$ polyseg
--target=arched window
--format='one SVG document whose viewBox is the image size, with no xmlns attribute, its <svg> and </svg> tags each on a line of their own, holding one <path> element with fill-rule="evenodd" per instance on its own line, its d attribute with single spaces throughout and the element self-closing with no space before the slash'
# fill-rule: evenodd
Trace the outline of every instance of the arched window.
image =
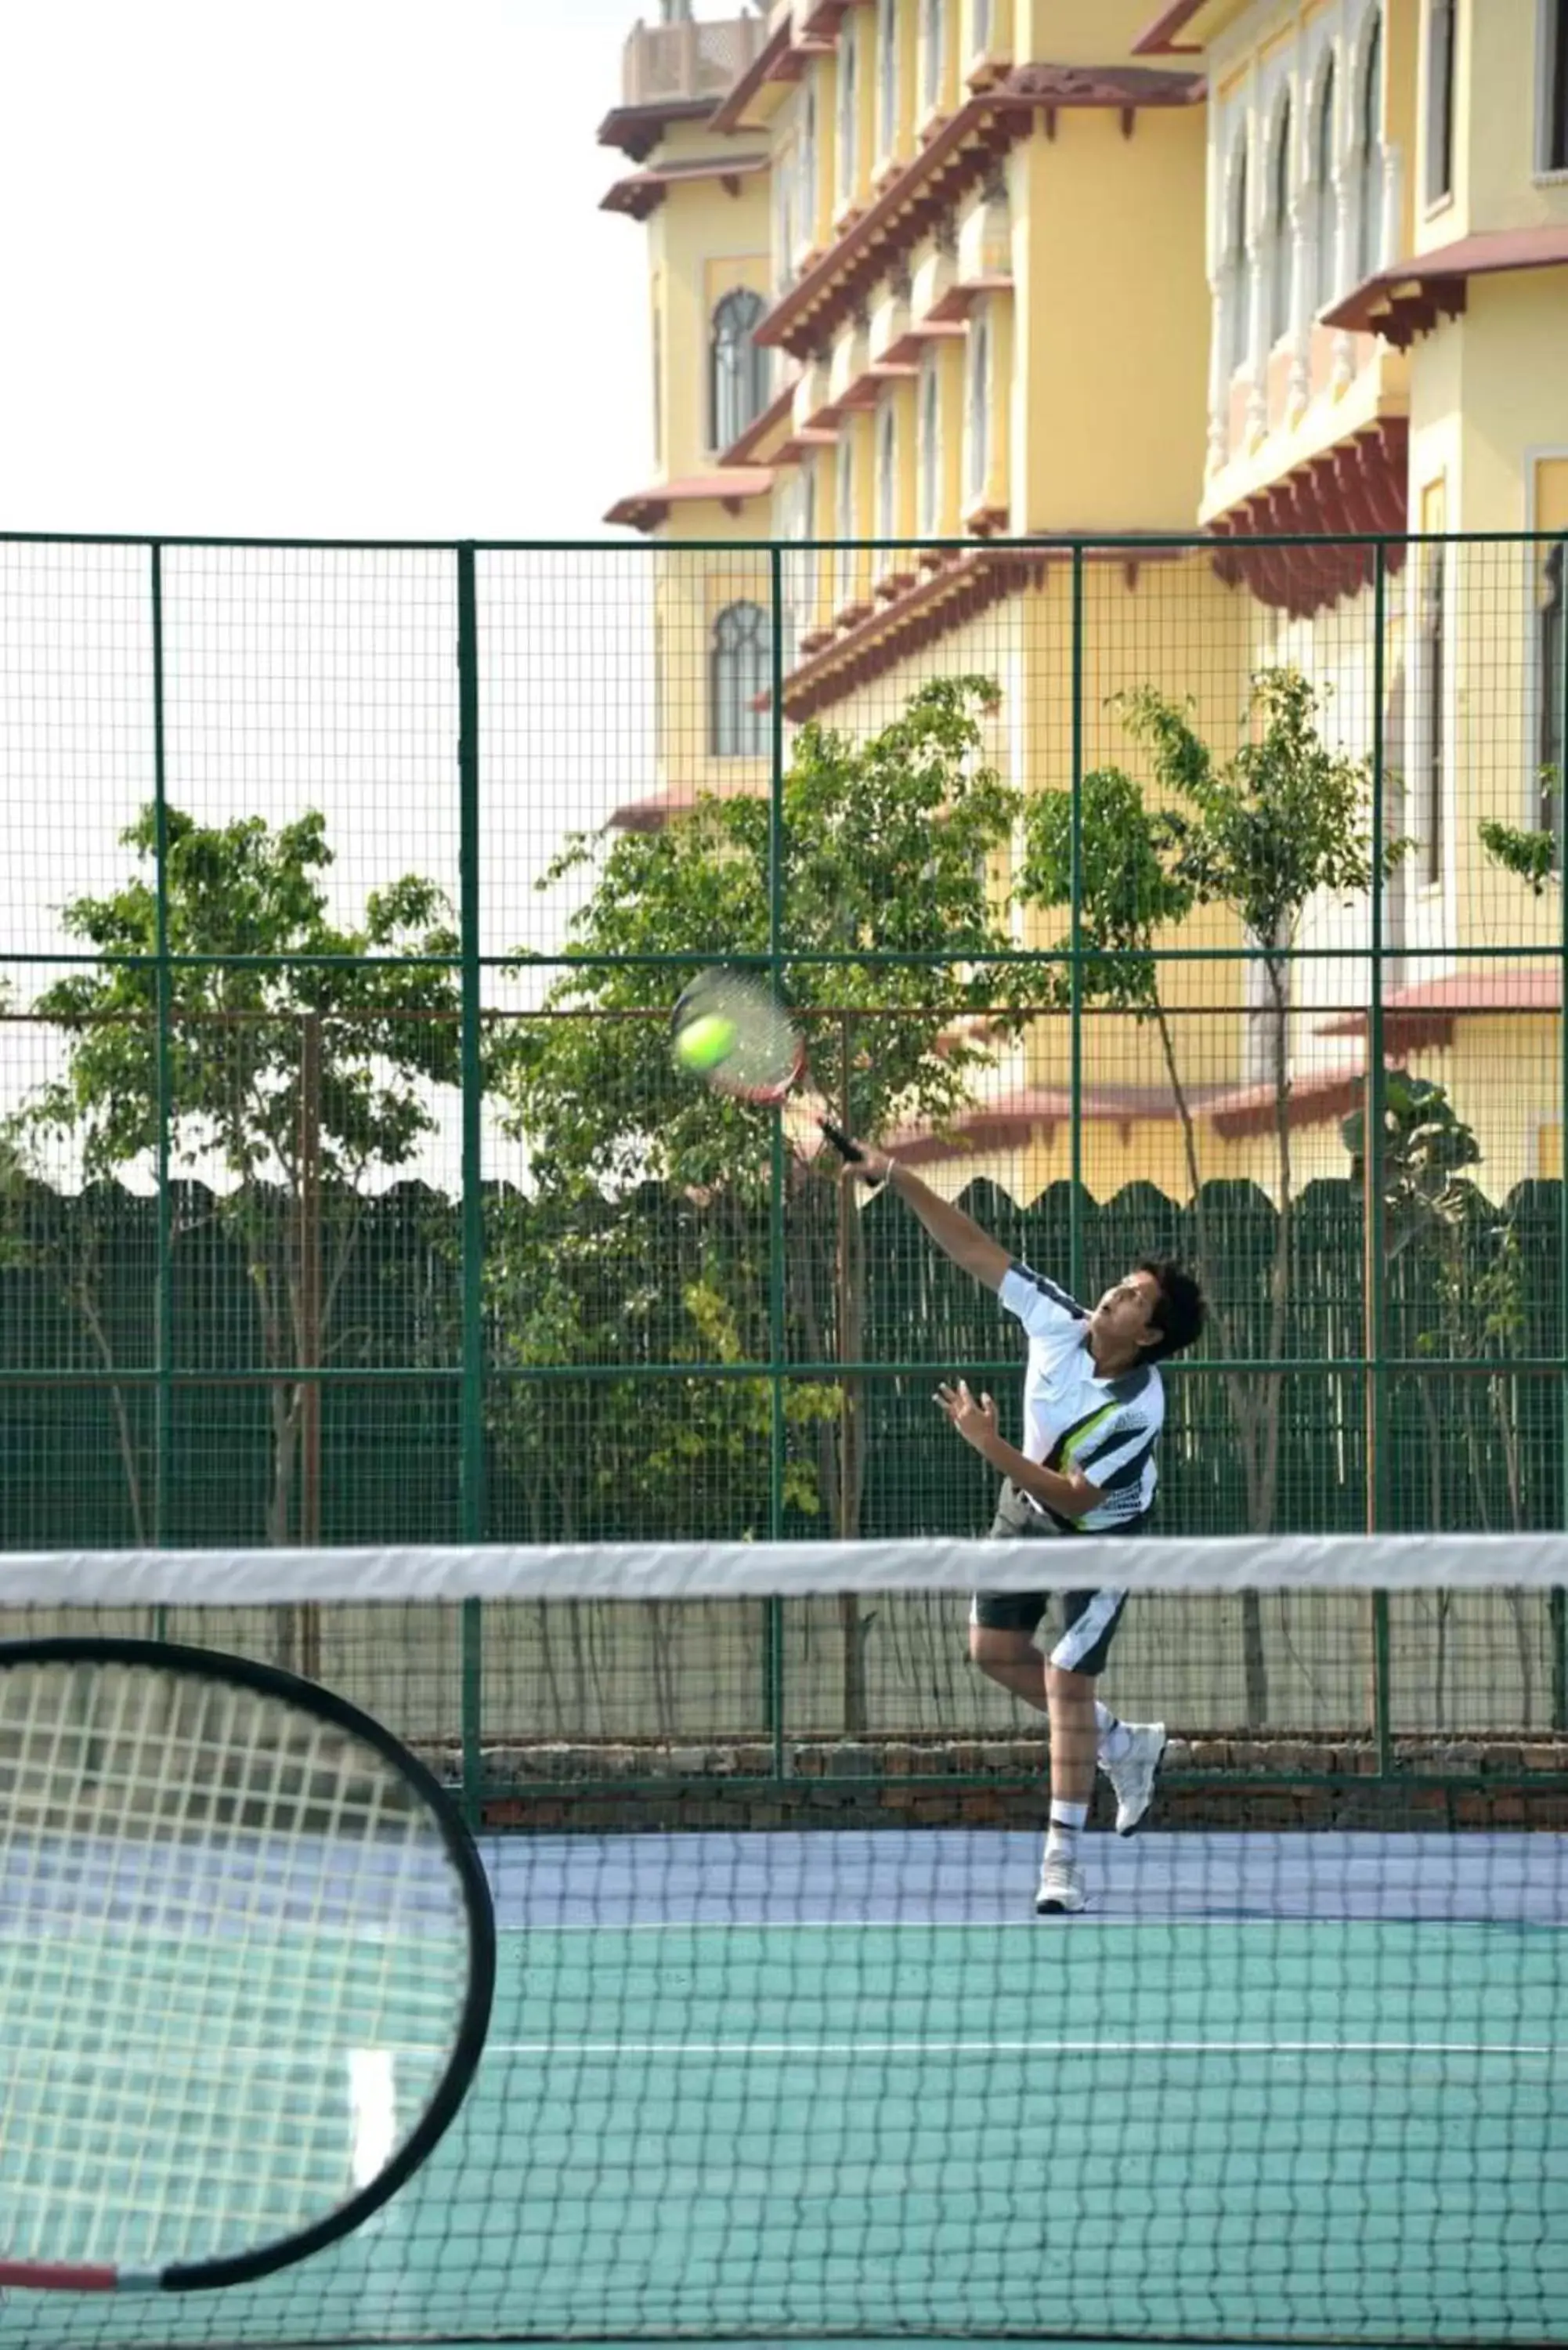
<svg viewBox="0 0 1568 2350">
<path fill-rule="evenodd" d="M 736 288 L 722 298 L 713 313 L 711 349 L 711 446 L 723 452 L 746 428 L 766 405 L 769 354 L 753 340 L 753 332 L 766 307 L 762 296 L 746 288 Z"/>
<path fill-rule="evenodd" d="M 764 610 L 753 602 L 736 602 L 722 609 L 715 621 L 711 651 L 711 751 L 714 756 L 763 756 L 768 747 L 769 712 L 758 705 L 770 691 L 772 653 L 770 623 Z"/>
<path fill-rule="evenodd" d="M 883 540 L 892 539 L 897 529 L 897 413 L 894 400 L 889 397 L 881 409 L 877 422 L 877 536 Z"/>
<path fill-rule="evenodd" d="M 879 157 L 886 158 L 895 152 L 898 128 L 898 0 L 879 0 L 877 25 L 878 120 L 877 145 Z"/>
<path fill-rule="evenodd" d="M 936 361 L 929 360 L 920 385 L 919 432 L 919 526 L 922 536 L 935 535 L 940 520 L 940 381 Z"/>
<path fill-rule="evenodd" d="M 1293 264 L 1291 214 L 1293 111 L 1288 95 L 1281 107 L 1271 160 L 1268 287 L 1270 343 L 1276 343 L 1290 330 Z"/>
<path fill-rule="evenodd" d="M 929 112 L 940 103 L 943 88 L 944 0 L 924 0 L 922 14 L 922 42 L 923 62 L 921 91 L 922 108 Z"/>
<path fill-rule="evenodd" d="M 1428 0 L 1428 78 L 1426 199 L 1428 205 L 1437 203 L 1452 193 L 1456 20 L 1455 0 Z"/>
<path fill-rule="evenodd" d="M 989 320 L 983 309 L 971 330 L 968 350 L 967 419 L 968 466 L 967 494 L 971 502 L 985 494 L 989 470 L 989 409 L 991 390 L 991 348 Z"/>
<path fill-rule="evenodd" d="M 1356 176 L 1356 275 L 1363 281 L 1377 268 L 1381 254 L 1383 161 L 1381 136 L 1382 23 L 1380 10 L 1375 15 L 1363 63 L 1357 93 L 1355 169 Z"/>
<path fill-rule="evenodd" d="M 1224 274 L 1227 294 L 1228 321 L 1227 361 L 1232 373 L 1246 364 L 1250 354 L 1250 272 L 1247 242 L 1249 201 L 1246 132 L 1244 127 L 1239 133 L 1232 150 L 1227 222 Z"/>
<path fill-rule="evenodd" d="M 854 16 L 843 19 L 838 46 L 838 100 L 837 191 L 840 205 L 852 202 L 856 192 L 858 102 L 857 76 L 858 45 Z"/>
<path fill-rule="evenodd" d="M 1337 229 L 1337 197 L 1334 177 L 1335 137 L 1335 67 L 1332 52 L 1325 66 L 1317 98 L 1313 122 L 1313 194 L 1315 255 L 1315 307 L 1321 309 L 1330 304 L 1338 289 Z"/>
</svg>

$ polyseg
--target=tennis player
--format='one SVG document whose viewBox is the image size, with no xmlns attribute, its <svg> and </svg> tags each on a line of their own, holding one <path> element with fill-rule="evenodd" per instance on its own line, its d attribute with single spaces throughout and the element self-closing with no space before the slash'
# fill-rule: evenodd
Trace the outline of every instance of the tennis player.
<svg viewBox="0 0 1568 2350">
<path fill-rule="evenodd" d="M 1148 1259 L 1108 1290 L 1090 1313 L 1051 1281 L 1012 1258 L 961 1211 L 932 1191 L 906 1166 L 868 1145 L 849 1170 L 859 1180 L 888 1183 L 953 1262 L 995 1293 L 1028 1335 L 1022 1451 L 1003 1440 L 992 1398 L 975 1398 L 962 1380 L 938 1388 L 936 1399 L 952 1426 L 1004 1479 L 992 1537 L 1131 1534 L 1147 1525 L 1156 1487 L 1155 1452 L 1165 1414 L 1158 1362 L 1194 1341 L 1202 1327 L 1205 1305 L 1198 1282 L 1171 1260 Z M 1105 1771 L 1117 1799 L 1116 1832 L 1132 1834 L 1150 1806 L 1167 1741 L 1163 1723 L 1122 1723 L 1095 1695 L 1127 1595 L 1119 1587 L 1065 1592 L 1064 1633 L 1045 1658 L 1033 1639 L 1048 1607 L 1047 1594 L 977 1592 L 971 1609 L 970 1653 L 983 1672 L 1050 1719 L 1051 1811 L 1035 1907 L 1040 1914 L 1078 1912 L 1086 1899 L 1079 1842 L 1086 1822 L 1096 1765 Z"/>
</svg>

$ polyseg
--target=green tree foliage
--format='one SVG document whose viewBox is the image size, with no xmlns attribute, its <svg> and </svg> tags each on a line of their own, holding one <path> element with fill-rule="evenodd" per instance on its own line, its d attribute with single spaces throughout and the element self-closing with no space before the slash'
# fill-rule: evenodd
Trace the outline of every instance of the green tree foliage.
<svg viewBox="0 0 1568 2350">
<path fill-rule="evenodd" d="M 156 1159 L 166 1107 L 170 1167 L 213 1164 L 223 1172 L 214 1213 L 244 1252 L 265 1367 L 304 1367 L 329 1359 L 334 1303 L 353 1247 L 358 1203 L 373 1178 L 406 1166 L 434 1123 L 431 1090 L 459 1076 L 458 993 L 449 962 L 458 944 L 441 890 L 412 874 L 369 895 L 362 920 L 349 927 L 330 918 L 325 878 L 333 859 L 323 817 L 315 811 L 274 830 L 258 816 L 208 827 L 175 807 L 164 811 L 165 911 L 170 955 L 202 959 L 159 967 L 158 822 L 150 806 L 121 837 L 140 869 L 110 896 L 76 898 L 63 909 L 64 928 L 101 961 L 46 988 L 33 1010 L 65 1034 L 65 1070 L 29 1103 L 22 1125 L 34 1142 L 68 1136 L 88 1184 L 109 1183 Z M 270 1539 L 295 1539 L 301 1438 L 313 1393 L 307 1381 L 279 1381 L 274 1388 Z M 78 1247 L 63 1273 L 86 1312 L 93 1269 Z"/>
<path fill-rule="evenodd" d="M 865 1345 L 860 1215 L 821 1161 L 786 1156 L 786 1290 L 775 1299 L 769 1273 L 774 1118 L 674 1073 L 668 1047 L 669 1006 L 704 964 L 768 951 L 774 903 L 774 830 L 764 799 L 713 799 L 655 833 L 571 841 L 541 886 L 583 878 L 587 890 L 571 931 L 577 959 L 551 983 L 539 1017 L 518 1019 L 501 1049 L 498 1085 L 508 1123 L 524 1141 L 550 1240 L 550 1275 L 541 1289 L 497 1257 L 490 1294 L 509 1359 L 635 1361 L 649 1312 L 660 1319 L 655 1347 L 669 1362 L 766 1363 L 783 1336 L 794 1360 L 855 1362 Z M 984 758 L 982 721 L 995 691 L 984 679 L 959 678 L 925 685 L 893 723 L 865 741 L 811 723 L 800 729 L 783 783 L 776 904 L 789 953 L 779 975 L 806 1030 L 817 1081 L 850 1128 L 885 1135 L 907 1121 L 940 1128 L 961 1109 L 1010 1023 L 1018 967 L 986 961 L 1012 942 L 987 861 L 1008 843 L 1020 802 Z M 617 1456 L 623 1500 L 676 1503 L 682 1532 L 767 1532 L 771 1381 L 693 1377 L 599 1398 L 631 1434 Z M 863 1409 L 856 1379 L 788 1385 L 789 1470 L 784 1500 L 843 1535 L 857 1533 L 864 1473 Z M 502 1441 L 546 1453 L 570 1400 L 536 1380 L 514 1385 Z M 691 1202 L 679 1232 L 650 1235 L 639 1219 L 639 1185 L 655 1180 Z M 938 962 L 879 962 L 888 955 L 938 955 Z M 680 1263 L 673 1282 L 649 1259 Z"/>
</svg>

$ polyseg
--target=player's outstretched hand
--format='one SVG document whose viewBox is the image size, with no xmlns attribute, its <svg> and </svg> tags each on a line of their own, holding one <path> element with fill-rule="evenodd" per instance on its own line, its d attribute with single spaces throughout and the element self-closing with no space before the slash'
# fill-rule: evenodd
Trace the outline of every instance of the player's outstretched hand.
<svg viewBox="0 0 1568 2350">
<path fill-rule="evenodd" d="M 846 1160 L 845 1171 L 853 1179 L 869 1186 L 878 1185 L 888 1180 L 894 1163 L 888 1154 L 869 1144 L 856 1142 L 853 1147 L 857 1156 Z"/>
<path fill-rule="evenodd" d="M 961 1378 L 952 1385 L 940 1385 L 933 1399 L 956 1431 L 981 1454 L 997 1433 L 997 1409 L 992 1397 L 984 1393 L 977 1399 Z"/>
</svg>

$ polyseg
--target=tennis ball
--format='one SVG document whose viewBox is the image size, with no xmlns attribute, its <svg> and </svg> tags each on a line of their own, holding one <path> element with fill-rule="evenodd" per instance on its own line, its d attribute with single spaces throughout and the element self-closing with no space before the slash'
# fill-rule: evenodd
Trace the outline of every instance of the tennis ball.
<svg viewBox="0 0 1568 2350">
<path fill-rule="evenodd" d="M 732 1021 L 718 1014 L 710 1014 L 694 1019 L 679 1032 L 675 1046 L 677 1057 L 685 1067 L 694 1072 L 705 1073 L 718 1066 L 733 1050 L 736 1040 L 736 1029 Z"/>
</svg>

